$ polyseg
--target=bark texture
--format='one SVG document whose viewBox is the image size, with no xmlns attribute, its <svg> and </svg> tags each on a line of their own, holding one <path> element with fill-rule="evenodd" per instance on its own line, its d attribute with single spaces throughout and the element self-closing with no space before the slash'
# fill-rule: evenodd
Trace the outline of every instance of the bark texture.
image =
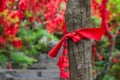
<svg viewBox="0 0 120 80">
<path fill-rule="evenodd" d="M 92 53 L 91 55 L 91 41 L 86 39 L 87 40 L 82 40 L 76 44 L 74 43 L 70 40 L 69 39 L 68 45 L 69 43 L 68 47 L 69 53 L 70 71 L 70 80 L 93 80 L 92 77 L 92 72 L 91 57 Z M 73 32 L 74 30 L 82 28 L 86 28 L 90 27 L 90 0 L 68 0 L 67 2 L 67 6 L 65 14 L 66 23 L 67 27 L 67 31 L 69 32 Z"/>
</svg>

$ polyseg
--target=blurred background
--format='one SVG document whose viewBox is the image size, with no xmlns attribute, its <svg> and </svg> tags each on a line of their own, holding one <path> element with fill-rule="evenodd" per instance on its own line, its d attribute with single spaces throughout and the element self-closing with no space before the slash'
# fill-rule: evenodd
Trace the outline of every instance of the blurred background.
<svg viewBox="0 0 120 80">
<path fill-rule="evenodd" d="M 5 74 L 9 77 L 20 76 L 20 73 L 19 75 L 15 75 L 18 73 L 14 72 L 14 69 L 29 70 L 33 69 L 39 71 L 37 71 L 37 75 L 41 76 L 42 72 L 38 70 L 46 70 L 47 69 L 54 72 L 54 74 L 50 76 L 50 73 L 47 75 L 47 72 L 43 71 L 44 75 L 47 76 L 49 80 L 50 80 L 51 77 L 56 77 L 56 80 L 59 80 L 59 70 L 57 66 L 56 67 L 56 62 L 58 57 L 54 59 L 48 58 L 47 53 L 56 45 L 63 35 L 66 26 L 64 16 L 66 4 L 67 0 L 0 0 L 0 71 L 1 69 L 0 74 L 2 75 L 0 80 L 4 80 L 2 78 Z M 105 35 L 100 42 L 94 41 L 93 42 L 92 48 L 93 70 L 94 79 L 99 80 L 120 80 L 120 59 L 119 61 L 120 55 L 120 28 L 119 30 L 120 24 L 120 0 L 91 0 L 91 26 L 96 27 L 102 27 L 105 29 L 106 33 Z M 13 71 L 14 75 L 13 74 L 12 76 L 10 72 L 6 73 L 6 71 Z M 31 72 L 31 75 L 35 75 L 34 72 Z M 99 79 L 98 78 L 98 77 L 103 77 Z M 48 80 L 46 79 L 40 79 L 43 80 Z M 27 75 L 29 72 L 25 74 Z"/>
</svg>

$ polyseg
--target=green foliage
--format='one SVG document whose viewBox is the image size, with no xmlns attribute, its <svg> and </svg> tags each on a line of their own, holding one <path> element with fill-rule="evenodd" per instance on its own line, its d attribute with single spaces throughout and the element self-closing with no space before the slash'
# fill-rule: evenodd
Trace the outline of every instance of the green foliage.
<svg viewBox="0 0 120 80">
<path fill-rule="evenodd" d="M 13 68 L 26 68 L 31 65 L 35 62 L 37 61 L 33 58 L 31 58 L 22 53 L 12 53 L 11 57 L 13 64 L 12 62 Z"/>
<path fill-rule="evenodd" d="M 37 61 L 36 59 L 39 58 L 40 53 L 46 53 L 48 52 L 50 48 L 49 45 L 52 40 L 55 44 L 56 43 L 59 41 L 56 37 L 51 34 L 49 34 L 44 28 L 43 30 L 43 25 L 39 25 L 35 24 L 34 25 L 25 20 L 21 23 L 21 28 L 18 34 L 21 38 L 23 42 L 23 47 L 19 50 L 20 51 L 12 54 L 12 59 L 14 67 L 16 68 L 20 67 L 18 68 L 25 68 Z M 26 28 L 26 24 L 28 25 Z M 31 27 L 34 26 L 36 27 Z"/>
<path fill-rule="evenodd" d="M 120 62 L 118 63 L 113 65 L 111 70 L 110 71 L 111 75 L 115 77 L 116 80 L 120 80 Z"/>
<path fill-rule="evenodd" d="M 101 80 L 116 80 L 114 77 L 108 74 L 106 74 L 104 78 Z"/>
<path fill-rule="evenodd" d="M 0 25 L 0 34 L 2 34 L 4 29 L 4 26 Z"/>
<path fill-rule="evenodd" d="M 7 63 L 8 60 L 6 56 L 2 55 L 0 57 L 0 65 L 3 67 L 5 67 Z"/>
<path fill-rule="evenodd" d="M 53 41 L 55 43 L 57 43 L 59 41 L 56 37 L 49 33 L 44 29 L 43 30 L 43 25 L 35 25 L 35 27 L 33 28 L 30 26 L 34 26 L 30 24 L 28 27 L 27 31 L 26 28 L 26 26 L 24 25 L 29 24 L 27 21 L 24 21 L 21 25 L 21 29 L 19 33 L 19 35 L 23 41 L 23 46 L 22 51 L 26 54 L 31 55 L 29 54 L 34 55 L 42 53 L 47 53 L 48 52 L 50 48 L 49 47 L 50 42 Z"/>
<path fill-rule="evenodd" d="M 120 49 L 120 36 L 119 34 L 116 38 L 115 48 L 116 47 L 119 51 Z"/>
<path fill-rule="evenodd" d="M 120 1 L 120 0 L 115 0 L 117 1 L 111 0 L 109 0 L 109 4 L 108 7 L 111 12 L 116 14 L 116 13 L 120 12 L 120 3 L 119 5 Z"/>
<path fill-rule="evenodd" d="M 96 17 L 97 16 L 92 16 L 91 18 L 91 22 L 93 26 L 94 24 L 94 27 L 99 27 L 101 19 Z"/>
</svg>

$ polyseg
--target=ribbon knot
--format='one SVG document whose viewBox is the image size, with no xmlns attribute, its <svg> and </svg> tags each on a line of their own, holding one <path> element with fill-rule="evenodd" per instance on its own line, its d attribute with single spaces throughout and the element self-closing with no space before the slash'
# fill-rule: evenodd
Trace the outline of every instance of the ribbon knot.
<svg viewBox="0 0 120 80">
<path fill-rule="evenodd" d="M 71 33 L 68 32 L 68 33 L 63 36 L 63 37 L 58 43 L 48 54 L 48 55 L 52 57 L 56 57 L 60 48 L 64 41 L 70 39 L 75 43 L 79 42 L 81 39 L 89 39 L 100 40 L 102 36 L 104 33 L 104 29 L 102 28 L 83 28 L 85 29 L 80 29 L 75 31 Z"/>
<path fill-rule="evenodd" d="M 67 40 L 70 39 L 74 42 L 77 43 L 81 38 L 80 34 L 77 33 L 77 31 L 74 32 L 65 34 L 65 36 Z"/>
</svg>

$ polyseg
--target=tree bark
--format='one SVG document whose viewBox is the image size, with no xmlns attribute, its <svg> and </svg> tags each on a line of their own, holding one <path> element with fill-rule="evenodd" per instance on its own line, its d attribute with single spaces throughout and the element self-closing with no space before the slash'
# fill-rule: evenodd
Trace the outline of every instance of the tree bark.
<svg viewBox="0 0 120 80">
<path fill-rule="evenodd" d="M 70 80 L 93 80 L 92 77 L 92 72 L 91 57 L 92 53 L 91 55 L 91 41 L 87 39 L 83 39 L 85 40 L 82 40 L 76 44 L 70 40 L 68 42 L 69 61 L 70 65 L 69 63 L 70 69 Z M 65 15 L 67 30 L 68 32 L 72 32 L 77 29 L 84 28 L 89 28 L 90 26 L 90 0 L 68 0 L 67 3 L 67 5 Z"/>
</svg>

